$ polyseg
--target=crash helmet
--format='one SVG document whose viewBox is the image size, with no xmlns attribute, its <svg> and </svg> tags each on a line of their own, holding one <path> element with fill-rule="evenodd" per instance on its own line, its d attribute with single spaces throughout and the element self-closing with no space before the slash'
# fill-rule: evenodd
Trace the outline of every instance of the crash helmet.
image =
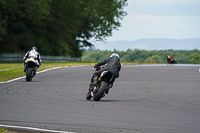
<svg viewBox="0 0 200 133">
<path fill-rule="evenodd" d="M 117 53 L 113 53 L 110 57 L 113 57 L 118 56 L 116 57 L 120 58 L 118 54 Z"/>
<path fill-rule="evenodd" d="M 32 47 L 31 50 L 33 50 L 37 51 L 37 48 L 36 47 Z"/>
</svg>

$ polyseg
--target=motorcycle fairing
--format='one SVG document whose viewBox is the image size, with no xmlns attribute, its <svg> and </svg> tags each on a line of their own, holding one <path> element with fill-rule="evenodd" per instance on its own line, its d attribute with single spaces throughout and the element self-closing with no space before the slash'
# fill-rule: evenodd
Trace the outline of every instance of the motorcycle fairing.
<svg viewBox="0 0 200 133">
<path fill-rule="evenodd" d="M 25 61 L 26 63 L 30 61 L 36 63 L 37 63 L 35 59 L 32 57 L 29 58 Z"/>
<path fill-rule="evenodd" d="M 112 73 L 108 71 L 103 71 L 101 74 L 99 79 L 98 80 L 98 81 L 102 80 L 103 77 L 108 74 L 111 74 L 111 78 L 109 80 L 110 83 L 113 79 L 114 78 Z"/>
</svg>

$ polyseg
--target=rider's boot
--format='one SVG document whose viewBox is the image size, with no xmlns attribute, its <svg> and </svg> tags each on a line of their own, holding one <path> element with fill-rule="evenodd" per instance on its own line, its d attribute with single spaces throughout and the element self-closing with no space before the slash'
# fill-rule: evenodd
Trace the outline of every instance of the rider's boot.
<svg viewBox="0 0 200 133">
<path fill-rule="evenodd" d="M 36 71 L 34 71 L 33 76 L 33 78 L 36 74 Z"/>
<path fill-rule="evenodd" d="M 27 68 L 28 67 L 24 67 L 24 72 L 26 72 Z"/>
<path fill-rule="evenodd" d="M 96 85 L 98 78 L 98 76 L 94 76 L 91 80 L 89 86 L 89 87 L 93 87 L 92 86 Z"/>
<path fill-rule="evenodd" d="M 110 85 L 109 83 L 105 92 L 105 94 L 108 94 L 110 88 L 112 88 L 113 84 L 111 82 Z"/>
<path fill-rule="evenodd" d="M 89 90 L 90 92 L 93 91 L 93 86 L 96 85 L 98 77 L 99 76 L 94 76 L 91 80 L 89 86 Z"/>
<path fill-rule="evenodd" d="M 89 86 L 89 91 L 91 92 L 93 88 L 93 85 L 91 80 Z"/>
<path fill-rule="evenodd" d="M 37 69 L 36 67 L 33 74 L 33 77 L 36 75 Z"/>
<path fill-rule="evenodd" d="M 92 84 L 95 85 L 97 83 L 98 77 L 99 76 L 94 76 Z"/>
</svg>

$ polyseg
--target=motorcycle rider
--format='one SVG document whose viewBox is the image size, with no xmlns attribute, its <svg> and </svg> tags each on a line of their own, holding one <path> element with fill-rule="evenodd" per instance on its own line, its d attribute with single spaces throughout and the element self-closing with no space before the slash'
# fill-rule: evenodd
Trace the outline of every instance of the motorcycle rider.
<svg viewBox="0 0 200 133">
<path fill-rule="evenodd" d="M 119 72 L 121 69 L 120 58 L 118 54 L 114 53 L 111 56 L 100 62 L 94 65 L 94 68 L 97 68 L 101 66 L 106 64 L 107 63 L 106 67 L 99 70 L 94 73 L 91 79 L 90 85 L 89 86 L 91 89 L 91 86 L 95 85 L 97 82 L 97 80 L 100 75 L 103 71 L 108 71 L 112 73 L 113 75 L 113 80 L 111 81 L 110 88 L 112 87 L 115 80 L 115 79 L 119 77 Z M 108 94 L 108 91 L 105 93 Z"/>
<path fill-rule="evenodd" d="M 27 66 L 27 64 L 25 62 L 27 58 L 34 57 L 35 61 L 36 59 L 36 65 L 37 67 L 36 72 L 37 70 L 40 66 L 42 61 L 40 55 L 41 54 L 37 52 L 37 48 L 36 47 L 32 47 L 31 50 L 26 53 L 23 59 L 24 61 L 24 72 L 26 72 Z M 34 75 L 36 74 L 35 72 Z"/>
<path fill-rule="evenodd" d="M 173 56 L 171 56 L 167 55 L 167 60 L 168 64 L 175 63 L 175 60 Z"/>
</svg>

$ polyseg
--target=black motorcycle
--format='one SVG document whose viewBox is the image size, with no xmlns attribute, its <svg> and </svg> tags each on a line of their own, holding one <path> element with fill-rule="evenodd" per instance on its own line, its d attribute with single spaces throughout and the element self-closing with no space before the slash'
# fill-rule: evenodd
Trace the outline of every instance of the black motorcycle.
<svg viewBox="0 0 200 133">
<path fill-rule="evenodd" d="M 177 64 L 177 63 L 176 59 L 175 59 L 171 61 L 170 64 Z"/>
<path fill-rule="evenodd" d="M 106 95 L 104 94 L 107 94 L 109 90 L 112 86 L 112 82 L 113 78 L 114 78 L 112 73 L 108 71 L 103 71 L 100 76 L 99 76 L 96 84 L 92 86 L 91 87 L 89 90 L 89 91 L 86 96 L 86 99 L 89 100 L 93 97 L 94 102 L 95 101 L 98 101 Z M 97 70 L 95 71 L 97 71 L 103 68 L 104 67 L 99 67 L 95 69 Z"/>
<path fill-rule="evenodd" d="M 32 79 L 36 74 L 37 69 L 37 65 L 35 64 L 37 64 L 35 59 L 32 57 L 29 58 L 25 61 L 26 65 L 26 72 L 25 70 L 26 76 L 26 81 L 32 81 Z"/>
</svg>

